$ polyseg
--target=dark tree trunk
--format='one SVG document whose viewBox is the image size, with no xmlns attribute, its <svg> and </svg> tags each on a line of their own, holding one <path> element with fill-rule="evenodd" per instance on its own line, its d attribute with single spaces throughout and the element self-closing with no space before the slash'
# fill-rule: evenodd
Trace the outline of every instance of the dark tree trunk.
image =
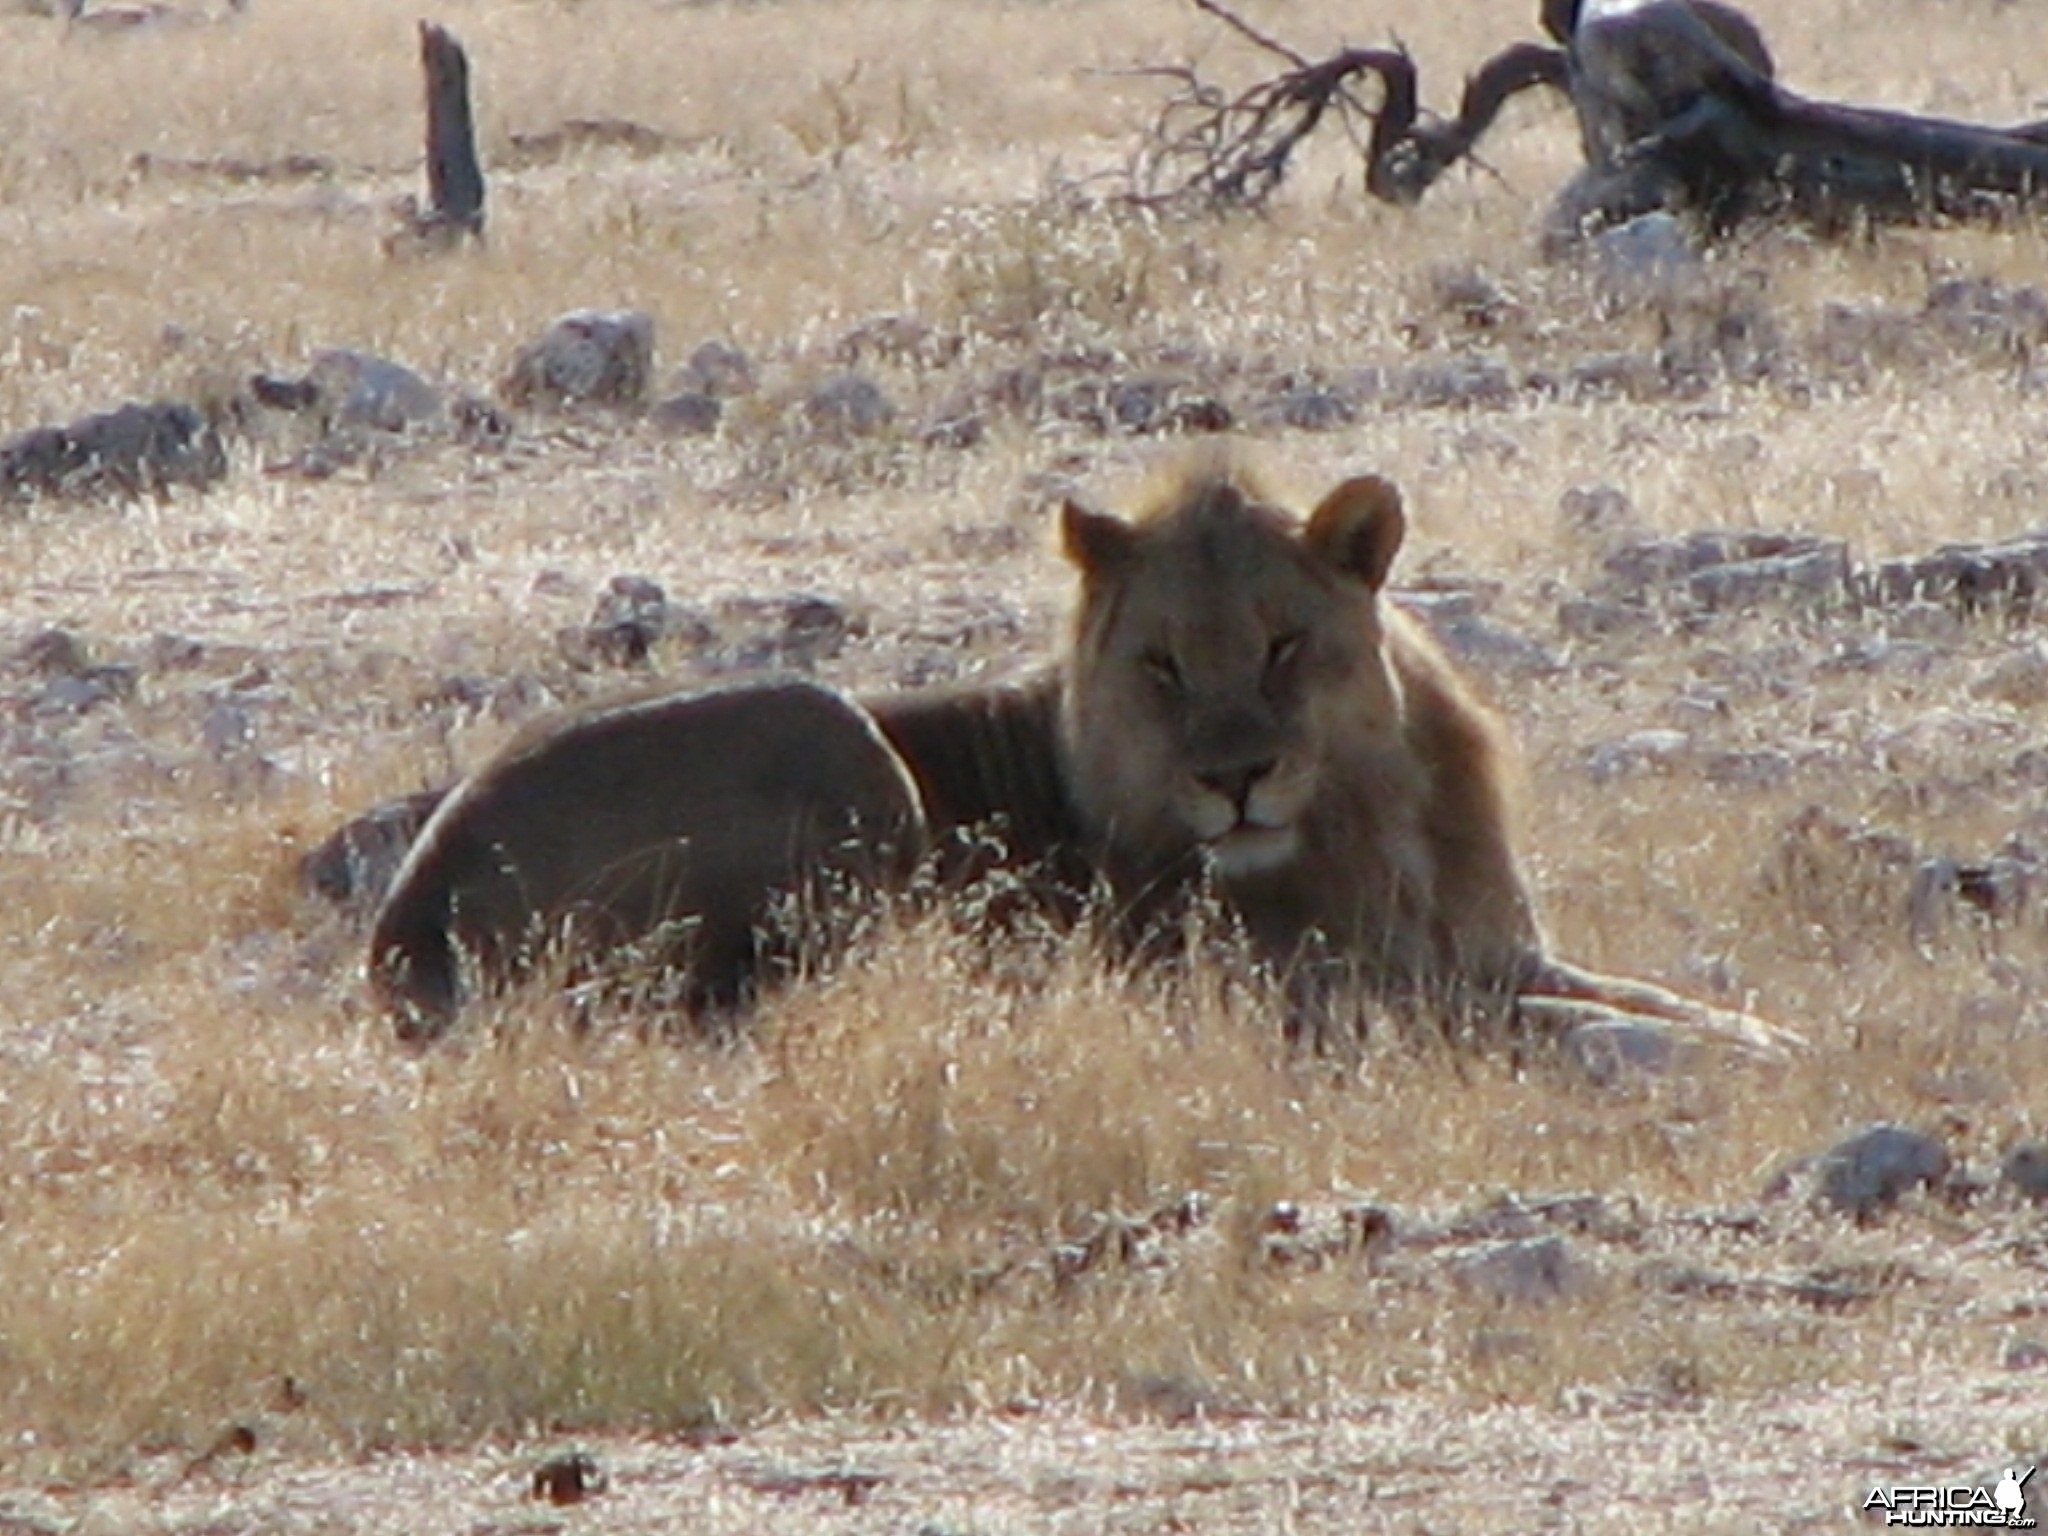
<svg viewBox="0 0 2048 1536">
<path fill-rule="evenodd" d="M 419 25 L 422 63 L 425 77 L 428 207 L 420 223 L 456 234 L 481 236 L 484 222 L 485 185 L 476 147 L 469 92 L 468 65 L 464 49 L 447 30 L 424 20 Z"/>
</svg>

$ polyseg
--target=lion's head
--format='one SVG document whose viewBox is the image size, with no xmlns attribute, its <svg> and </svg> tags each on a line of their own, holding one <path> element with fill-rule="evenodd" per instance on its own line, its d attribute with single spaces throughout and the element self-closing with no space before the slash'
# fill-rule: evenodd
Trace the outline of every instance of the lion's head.
<svg viewBox="0 0 2048 1536">
<path fill-rule="evenodd" d="M 1064 683 L 1062 726 L 1072 791 L 1084 820 L 1121 866 L 1162 872 L 1196 855 L 1227 883 L 1272 874 L 1295 863 L 1333 764 L 1354 763 L 1399 729 L 1402 687 L 1386 653 L 1379 595 L 1406 528 L 1400 497 L 1391 483 L 1372 475 L 1348 480 L 1329 493 L 1305 521 L 1269 501 L 1239 474 L 1205 472 L 1129 521 L 1068 502 L 1061 514 L 1062 545 L 1083 578 Z"/>
</svg>

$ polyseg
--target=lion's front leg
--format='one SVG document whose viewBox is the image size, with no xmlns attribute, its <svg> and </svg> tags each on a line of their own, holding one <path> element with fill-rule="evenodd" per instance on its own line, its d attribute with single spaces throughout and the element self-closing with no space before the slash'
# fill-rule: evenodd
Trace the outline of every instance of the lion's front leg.
<svg viewBox="0 0 2048 1536">
<path fill-rule="evenodd" d="M 1720 1008 L 1644 981 L 1599 973 L 1550 957 L 1533 957 L 1522 969 L 1513 994 L 1517 1022 L 1533 1032 L 1559 1038 L 1583 1024 L 1643 1024 L 1675 1027 L 1680 1037 L 1712 1040 L 1733 1045 L 1757 1055 L 1781 1058 L 1805 1045 L 1800 1035 L 1746 1012 Z"/>
</svg>

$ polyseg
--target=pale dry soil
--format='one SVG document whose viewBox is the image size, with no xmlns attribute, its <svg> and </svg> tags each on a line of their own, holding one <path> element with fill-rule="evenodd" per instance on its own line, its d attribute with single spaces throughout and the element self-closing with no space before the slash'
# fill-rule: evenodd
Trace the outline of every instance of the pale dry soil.
<svg viewBox="0 0 2048 1536">
<path fill-rule="evenodd" d="M 382 441 L 318 480 L 294 469 L 304 425 L 241 417 L 227 481 L 202 496 L 0 511 L 0 1520 L 7 1531 L 1834 1529 L 1881 1483 L 1983 1479 L 2048 1457 L 2048 1226 L 1997 1174 L 2010 1148 L 2048 1133 L 2048 946 L 2025 880 L 1993 906 L 1908 899 L 1928 859 L 2039 861 L 2048 663 L 2034 613 L 1782 598 L 1592 627 L 1567 618 L 1626 540 L 1720 528 L 1841 538 L 1858 566 L 2048 526 L 2048 336 L 2017 293 L 2048 281 L 2042 230 L 1891 232 L 1840 245 L 1758 235 L 1648 296 L 1535 262 L 1533 227 L 1575 149 L 1560 107 L 1518 104 L 1486 159 L 1409 213 L 1369 206 L 1341 143 L 1314 150 L 1263 219 L 1142 219 L 1102 204 L 1163 89 L 1127 66 L 1183 58 L 1240 85 L 1268 66 L 1192 9 L 1158 0 L 454 3 L 436 15 L 470 47 L 492 194 L 489 245 L 443 261 L 387 259 L 388 202 L 420 181 L 412 10 L 261 0 L 117 33 L 0 12 L 0 425 L 9 433 L 142 397 L 228 404 L 250 371 L 295 372 L 326 346 L 381 352 L 451 389 L 488 395 L 516 346 L 570 308 L 636 306 L 654 317 L 663 378 L 708 338 L 746 348 L 762 385 L 700 439 L 605 413 L 518 417 L 505 444 Z M 1388 1032 L 1354 1065 L 1289 1057 L 1264 984 L 1224 969 L 1137 978 L 1056 939 L 989 954 L 949 920 L 877 916 L 846 962 L 782 990 L 730 1047 L 674 1038 L 654 1008 L 579 1014 L 543 989 L 502 1001 L 430 1052 L 401 1049 L 361 988 L 359 924 L 298 888 L 296 858 L 365 805 L 461 772 L 542 709 L 761 667 L 792 598 L 823 597 L 847 623 L 797 661 L 856 688 L 1013 674 L 1054 645 L 1068 585 L 1044 531 L 1071 489 L 1114 504 L 1175 450 L 1074 405 L 1133 380 L 1227 402 L 1244 448 L 1305 496 L 1367 468 L 1406 487 L 1414 526 L 1398 577 L 1429 599 L 1523 743 L 1529 865 L 1561 952 L 1766 1013 L 1810 1042 L 1788 1063 L 1695 1059 L 1667 1078 L 1600 1087 L 1538 1053 L 1518 1061 Z M 1810 92 L 2000 122 L 2041 116 L 2037 16 L 1990 0 L 1757 3 L 1786 77 Z M 1304 51 L 1404 37 L 1432 99 L 1534 20 L 1489 4 L 1335 6 L 1247 7 Z M 1816 1211 L 1775 1173 L 1879 1119 L 1937 1136 L 1954 1173 L 1863 1226 Z M 594 669 L 560 643 L 617 574 L 648 576 L 710 626 L 660 642 L 643 671 Z M 898 412 L 875 436 L 832 442 L 800 409 L 858 327 L 887 314 L 917 322 L 857 359 Z M 593 116 L 646 124 L 660 145 L 518 158 L 515 138 Z M 585 1450 L 609 1487 L 576 1507 L 526 1497 L 546 1456 Z M 1955 323 L 1925 306 L 1951 278 L 1996 283 L 1994 313 Z M 1349 403 L 1315 432 L 1287 426 L 1272 402 L 1314 388 Z M 53 625 L 79 640 L 83 675 L 22 654 Z M 1556 1242 L 1530 1276 L 1499 1281 L 1501 1244 Z M 985 430 L 964 449 L 923 435 L 966 409 Z"/>
</svg>

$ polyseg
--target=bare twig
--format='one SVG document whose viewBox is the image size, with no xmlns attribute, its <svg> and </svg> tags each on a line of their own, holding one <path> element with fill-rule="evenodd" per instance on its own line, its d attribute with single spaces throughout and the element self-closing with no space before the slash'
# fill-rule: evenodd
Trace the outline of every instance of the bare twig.
<svg viewBox="0 0 2048 1536">
<path fill-rule="evenodd" d="M 1303 55 L 1260 32 L 1249 23 L 1215 0 L 1190 0 L 1196 7 L 1221 21 L 1257 46 L 1288 60 L 1298 69 L 1308 69 L 1312 62 Z"/>
<path fill-rule="evenodd" d="M 1422 118 L 1415 65 L 1404 49 L 1346 49 L 1317 62 L 1252 27 L 1218 0 L 1189 0 L 1265 51 L 1289 61 L 1293 67 L 1234 96 L 1201 79 L 1190 66 L 1154 66 L 1141 71 L 1174 81 L 1180 88 L 1162 107 L 1131 176 L 1139 201 L 1218 208 L 1259 206 L 1283 181 L 1295 151 L 1333 111 L 1365 159 L 1367 191 L 1383 201 L 1411 205 L 1450 167 L 1465 157 L 1511 96 L 1534 85 L 1565 86 L 1565 55 L 1558 49 L 1527 43 L 1508 48 L 1468 80 L 1457 118 L 1447 122 Z M 1381 105 L 1373 112 L 1353 92 L 1354 81 L 1369 74 L 1381 82 Z"/>
</svg>

